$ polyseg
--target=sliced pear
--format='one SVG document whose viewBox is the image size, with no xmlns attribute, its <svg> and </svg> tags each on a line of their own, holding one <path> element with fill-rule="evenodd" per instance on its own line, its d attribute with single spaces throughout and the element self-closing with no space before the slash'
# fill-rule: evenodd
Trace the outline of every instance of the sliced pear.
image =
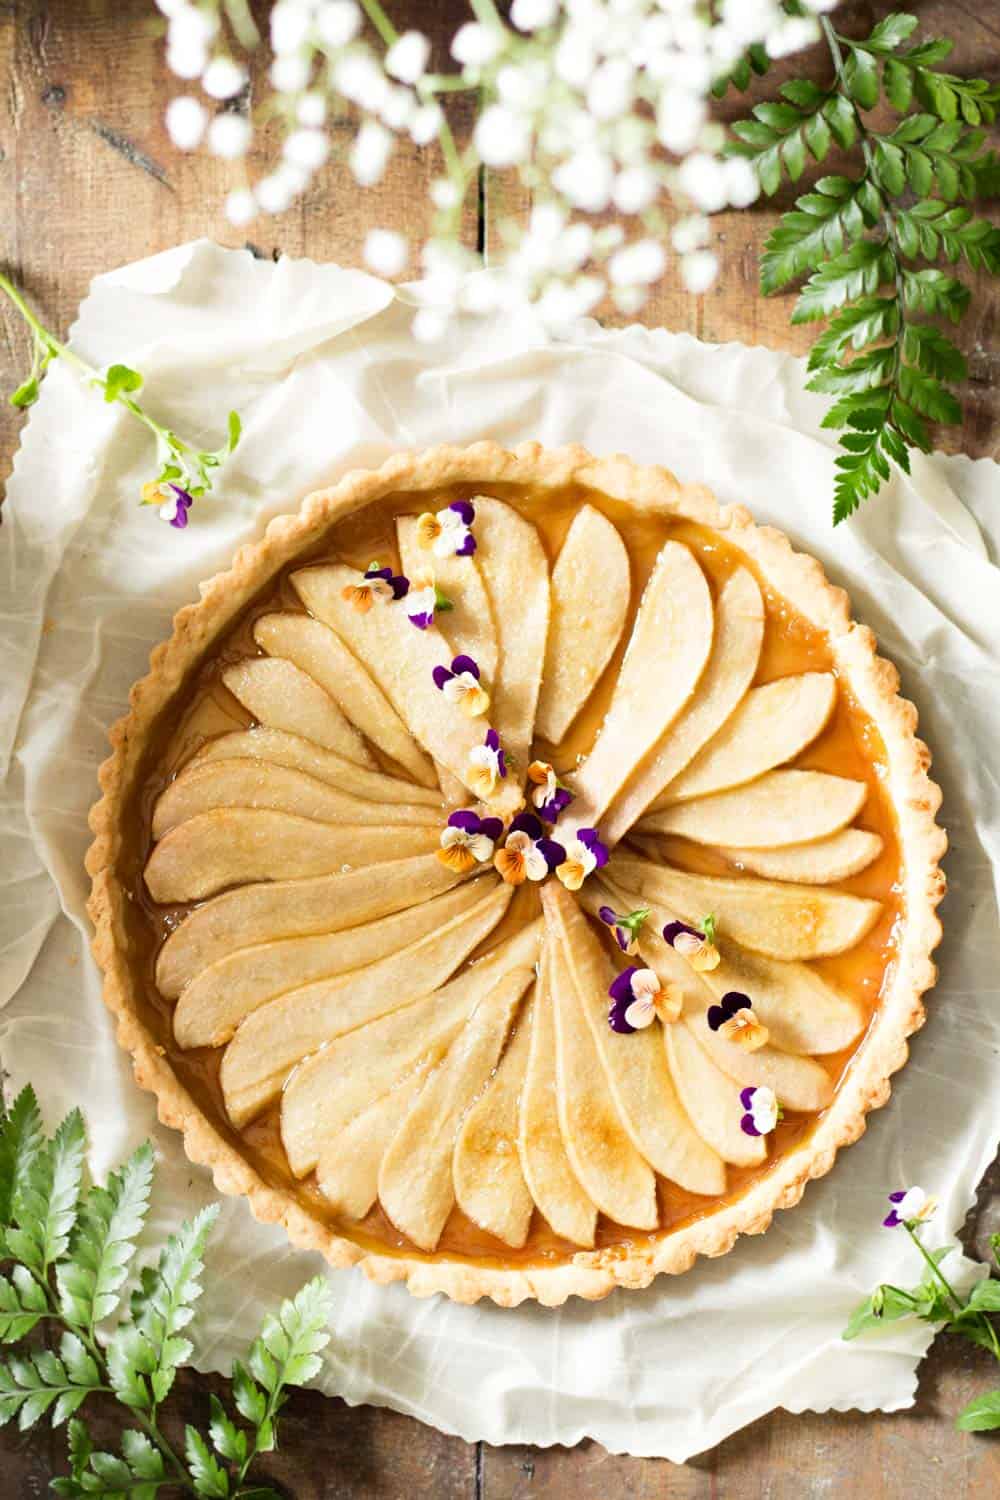
<svg viewBox="0 0 1000 1500">
<path fill-rule="evenodd" d="M 571 810 L 573 826 L 595 826 L 622 787 L 685 707 L 699 682 L 710 652 L 713 635 L 713 606 L 705 576 L 689 549 L 677 542 L 664 543 L 644 592 L 608 713 L 592 752 L 573 779 L 577 798 Z"/>
<path fill-rule="evenodd" d="M 341 597 L 343 588 L 356 582 L 357 574 L 341 564 L 306 568 L 292 575 L 292 583 L 311 612 L 334 629 L 359 657 L 428 753 L 468 786 L 468 753 L 483 743 L 486 720 L 469 720 L 434 686 L 433 667 L 449 665 L 453 655 L 439 629 L 419 630 L 409 622 L 403 605 L 377 605 L 362 615 Z M 517 809 L 524 802 L 514 778 L 510 775 L 499 783 L 489 806 L 502 817 Z"/>
<path fill-rule="evenodd" d="M 196 815 L 170 831 L 153 849 L 143 875 L 152 900 L 162 904 L 201 900 L 229 886 L 261 880 L 292 879 L 342 871 L 429 852 L 438 847 L 439 831 L 433 828 L 334 826 L 280 812 L 246 808 L 222 808 Z"/>
<path fill-rule="evenodd" d="M 533 965 L 538 954 L 542 924 L 537 921 L 471 964 L 459 977 L 418 1001 L 333 1040 L 295 1069 L 283 1093 L 281 1112 L 282 1139 L 292 1172 L 301 1177 L 310 1172 L 327 1149 L 334 1150 L 342 1133 L 356 1114 L 387 1092 L 397 1078 L 426 1058 L 438 1060 L 475 1007 L 507 973 Z"/>
<path fill-rule="evenodd" d="M 479 1227 L 516 1249 L 526 1243 L 534 1205 L 520 1165 L 517 1148 L 518 1110 L 530 1048 L 530 1029 L 523 1011 L 494 1078 L 465 1116 L 456 1141 L 453 1162 L 454 1189 L 459 1208 Z"/>
<path fill-rule="evenodd" d="M 556 1022 L 556 1054 L 557 1096 L 561 1133 L 573 1170 L 598 1208 L 618 1223 L 642 1229 L 654 1228 L 658 1220 L 655 1175 L 631 1140 L 619 1114 L 598 1050 L 578 995 L 565 944 L 552 935 L 560 904 L 555 893 L 567 894 L 552 881 L 542 887 L 543 908 L 549 923 L 546 939 Z"/>
<path fill-rule="evenodd" d="M 445 767 L 436 761 L 435 768 L 442 800 L 447 808 L 458 808 L 467 803 L 469 795 L 467 789 L 457 777 Z"/>
<path fill-rule="evenodd" d="M 180 926 L 169 935 L 159 953 L 156 966 L 156 986 L 165 997 L 174 998 L 199 973 L 230 951 L 262 942 L 333 932 L 371 922 L 426 900 L 456 885 L 462 877 L 449 872 L 433 854 L 385 862 L 374 869 L 369 866 L 343 873 L 307 879 L 242 886 L 217 897 L 189 913 Z"/>
<path fill-rule="evenodd" d="M 347 719 L 357 727 L 370 743 L 408 772 L 418 784 L 433 788 L 435 781 L 432 767 L 385 696 L 358 660 L 347 648 L 337 634 L 321 622 L 303 613 L 283 611 L 262 616 L 254 623 L 254 640 L 269 656 L 288 660 L 305 672 L 336 702 Z"/>
<path fill-rule="evenodd" d="M 865 1012 L 857 1002 L 835 989 L 804 963 L 776 961 L 720 940 L 722 957 L 718 968 L 701 975 L 707 987 L 718 998 L 732 990 L 750 995 L 755 1011 L 770 1031 L 770 1041 L 782 1051 L 816 1055 L 840 1052 L 855 1041 L 865 1026 Z"/>
<path fill-rule="evenodd" d="M 430 569 L 434 572 L 436 583 L 454 607 L 439 619 L 438 626 L 454 654 L 468 654 L 478 663 L 485 685 L 491 691 L 496 680 L 498 661 L 497 630 L 490 601 L 476 557 L 436 557 L 420 547 L 416 539 L 417 519 L 411 516 L 402 516 L 397 519 L 397 538 L 402 570 L 411 579 Z"/>
<path fill-rule="evenodd" d="M 262 808 L 330 824 L 385 825 L 440 828 L 441 812 L 425 805 L 396 803 L 381 804 L 340 791 L 306 773 L 248 758 L 227 760 L 213 760 L 184 769 L 159 797 L 153 810 L 152 833 L 158 839 L 182 822 L 216 808 Z"/>
<path fill-rule="evenodd" d="M 725 1172 L 721 1159 L 694 1130 L 678 1098 L 669 1071 L 656 1025 L 628 1036 L 613 1032 L 608 1022 L 608 988 L 617 973 L 599 939 L 568 891 L 554 885 L 544 907 L 553 938 L 561 945 L 563 963 L 568 966 L 620 1116 L 635 1147 L 657 1172 L 695 1194 L 719 1194 L 725 1189 Z"/>
<path fill-rule="evenodd" d="M 173 1016 L 174 1037 L 182 1048 L 221 1045 L 228 1041 L 244 1017 L 279 994 L 317 980 L 357 970 L 426 937 L 462 913 L 473 908 L 482 897 L 482 888 L 471 882 L 398 913 L 392 922 L 376 921 L 335 933 L 274 941 L 236 950 L 201 972 L 181 994 Z"/>
<path fill-rule="evenodd" d="M 884 841 L 875 833 L 852 827 L 815 842 L 790 845 L 772 850 L 723 847 L 721 851 L 733 865 L 769 879 L 797 883 L 823 885 L 840 882 L 868 867 L 881 853 Z"/>
<path fill-rule="evenodd" d="M 663 1041 L 670 1070 L 679 1095 L 697 1131 L 722 1160 L 737 1166 L 753 1166 L 765 1161 L 767 1153 L 766 1138 L 750 1136 L 742 1130 L 740 1122 L 745 1111 L 742 1106 L 739 1087 L 731 1077 L 721 1071 L 683 1022 L 662 1028 Z"/>
<path fill-rule="evenodd" d="M 219 1075 L 227 1111 L 234 1125 L 243 1125 L 278 1095 L 292 1066 L 325 1043 L 439 988 L 499 922 L 510 900 L 509 888 L 494 888 L 469 911 L 460 914 L 425 938 L 362 970 L 290 990 L 248 1015 L 226 1048 Z"/>
<path fill-rule="evenodd" d="M 874 925 L 882 909 L 881 903 L 815 887 L 785 885 L 746 878 L 728 878 L 693 875 L 646 859 L 633 859 L 619 855 L 615 863 L 616 880 L 630 890 L 662 906 L 685 922 L 697 923 L 710 913 L 715 914 L 720 932 L 737 944 L 774 958 L 807 960 L 844 952 L 856 945 Z"/>
<path fill-rule="evenodd" d="M 628 554 L 616 527 L 590 504 L 575 513 L 552 572 L 550 622 L 537 714 L 537 730 L 548 742 L 559 744 L 607 666 L 624 629 L 630 598 L 630 568 Z"/>
<path fill-rule="evenodd" d="M 475 516 L 476 559 L 488 595 L 497 636 L 499 655 L 492 693 L 491 718 L 516 769 L 522 779 L 529 759 L 549 627 L 550 591 L 548 562 L 535 527 L 506 503 L 484 495 L 474 497 Z"/>
<path fill-rule="evenodd" d="M 781 1103 L 790 1109 L 811 1112 L 825 1107 L 832 1097 L 832 1083 L 824 1069 L 809 1058 L 786 1053 L 769 1044 L 750 1054 L 710 1029 L 707 1023 L 707 1010 L 719 996 L 705 981 L 720 972 L 698 973 L 661 938 L 662 928 L 672 916 L 655 905 L 641 931 L 638 946 L 642 962 L 655 971 L 663 983 L 678 985 L 684 997 L 682 1018 L 717 1067 L 742 1086 L 764 1084 L 773 1088 Z M 767 1004 L 769 997 L 762 991 L 761 1017 L 779 1030 L 776 1006 Z M 821 1018 L 817 1030 L 820 1041 L 832 1030 Z M 777 969 L 792 969 L 800 966 L 778 964 Z M 740 953 L 741 961 L 751 957 Z"/>
<path fill-rule="evenodd" d="M 593 1246 L 598 1210 L 584 1190 L 568 1159 L 559 1124 L 555 1071 L 555 1023 L 552 994 L 547 977 L 547 961 L 543 953 L 540 976 L 531 1010 L 531 1045 L 519 1113 L 518 1152 L 523 1174 L 534 1202 L 554 1232 L 571 1243 L 587 1247 Z M 521 1025 L 530 1025 L 526 1017 Z"/>
<path fill-rule="evenodd" d="M 601 826 L 605 843 L 615 844 L 695 756 L 733 712 L 749 688 L 757 668 L 764 632 L 764 609 L 760 589 L 748 569 L 738 568 L 724 584 L 717 599 L 715 629 L 712 650 L 696 694 L 649 756 L 615 798 Z"/>
<path fill-rule="evenodd" d="M 348 1220 L 356 1221 L 365 1217 L 377 1199 L 378 1175 L 382 1159 L 403 1115 L 410 1109 L 426 1078 L 432 1062 L 428 1060 L 421 1063 L 391 1090 L 350 1121 L 336 1141 L 325 1148 L 316 1168 L 317 1185 L 334 1208 Z"/>
<path fill-rule="evenodd" d="M 337 705 L 312 678 L 288 661 L 261 657 L 246 659 L 226 668 L 221 675 L 225 686 L 262 725 L 294 734 L 334 751 L 360 766 L 375 769 L 375 761 L 358 731 L 347 719 Z"/>
<path fill-rule="evenodd" d="M 662 800 L 670 803 L 719 792 L 754 780 L 766 772 L 793 759 L 820 734 L 828 722 L 836 702 L 836 682 L 831 673 L 809 672 L 776 680 L 751 690 L 736 710 L 696 759 L 667 787 Z"/>
<path fill-rule="evenodd" d="M 441 1064 L 430 1077 L 387 1147 L 379 1173 L 377 1194 L 390 1222 L 420 1248 L 429 1252 L 435 1248 L 456 1200 L 452 1164 L 457 1135 L 464 1115 L 486 1083 L 496 1065 L 520 1000 L 533 978 L 533 970 L 525 967 L 505 976 L 478 1005 Z"/>
<path fill-rule="evenodd" d="M 302 772 L 354 796 L 380 802 L 428 806 L 440 811 L 441 799 L 437 786 L 417 786 L 413 782 L 364 768 L 313 742 L 279 730 L 258 726 L 253 729 L 225 734 L 208 741 L 187 764 L 186 768 L 224 759 L 255 759 Z"/>
<path fill-rule="evenodd" d="M 775 770 L 742 787 L 666 807 L 648 814 L 637 824 L 639 831 L 679 835 L 698 843 L 769 849 L 819 840 L 845 827 L 858 814 L 868 794 L 866 783 L 818 771 L 802 770 Z"/>
</svg>

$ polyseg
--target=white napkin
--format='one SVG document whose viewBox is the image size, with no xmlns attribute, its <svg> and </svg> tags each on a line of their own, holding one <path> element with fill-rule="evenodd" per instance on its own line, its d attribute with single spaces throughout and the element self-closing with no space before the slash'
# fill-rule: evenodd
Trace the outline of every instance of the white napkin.
<svg viewBox="0 0 1000 1500">
<path fill-rule="evenodd" d="M 76 1103 L 88 1114 L 92 1170 L 101 1175 L 148 1134 L 158 1146 L 154 1234 L 216 1196 L 205 1172 L 190 1166 L 116 1047 L 87 945 L 86 818 L 109 728 L 177 608 L 272 516 L 352 466 L 377 463 L 397 447 L 476 440 L 576 442 L 669 466 L 785 529 L 844 585 L 900 670 L 934 754 L 952 845 L 941 976 L 910 1063 L 863 1139 L 760 1240 L 744 1240 L 724 1259 L 591 1306 L 575 1300 L 558 1311 L 416 1300 L 400 1287 L 373 1287 L 355 1270 L 332 1274 L 336 1334 L 319 1383 L 352 1403 L 388 1404 L 468 1440 L 571 1444 L 589 1435 L 613 1451 L 685 1460 L 771 1409 L 896 1409 L 910 1404 L 928 1330 L 899 1324 L 849 1346 L 839 1338 L 851 1309 L 879 1280 L 916 1280 L 920 1269 L 904 1235 L 879 1228 L 888 1191 L 917 1181 L 942 1199 L 931 1241 L 954 1234 L 997 1147 L 1000 1040 L 996 871 L 1000 856 L 1000 570 L 1000 482 L 991 462 L 918 458 L 911 483 L 898 479 L 851 524 L 830 530 L 833 439 L 818 428 L 824 403 L 804 392 L 802 362 L 757 348 L 704 346 L 686 335 L 585 325 L 561 343 L 549 342 L 530 316 L 460 324 L 433 349 L 410 340 L 409 311 L 374 277 L 306 262 L 262 262 L 200 242 L 96 279 L 73 333 L 73 346 L 98 365 L 121 359 L 144 371 L 148 405 L 185 435 L 216 447 L 229 406 L 242 412 L 246 437 L 183 533 L 135 504 L 154 457 L 145 432 L 56 365 L 24 435 L 0 529 L 0 762 L 8 767 L 0 802 L 0 1049 L 11 1092 L 32 1079 L 51 1125 Z M 269 1304 L 322 1267 L 317 1257 L 292 1251 L 280 1231 L 254 1223 L 244 1200 L 225 1200 L 211 1250 L 212 1284 L 194 1327 L 200 1368 L 227 1368 Z"/>
</svg>

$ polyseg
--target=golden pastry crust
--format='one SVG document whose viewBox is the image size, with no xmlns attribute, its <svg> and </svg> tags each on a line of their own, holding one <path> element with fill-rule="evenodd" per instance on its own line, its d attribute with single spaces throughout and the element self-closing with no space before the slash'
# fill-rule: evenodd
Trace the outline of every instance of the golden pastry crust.
<svg viewBox="0 0 1000 1500">
<path fill-rule="evenodd" d="M 930 753 L 916 736 L 917 710 L 898 695 L 899 674 L 877 654 L 873 632 L 852 621 L 847 594 L 828 582 L 818 561 L 795 551 L 782 532 L 755 524 L 742 506 L 721 506 L 703 486 L 683 486 L 664 468 L 638 466 L 624 456 L 597 458 L 577 445 L 552 450 L 530 442 L 510 451 L 486 441 L 465 448 L 447 446 L 391 456 L 378 470 L 349 472 L 335 487 L 309 495 L 298 512 L 273 519 L 260 541 L 240 548 L 229 569 L 201 585 L 201 600 L 178 611 L 170 638 L 152 650 L 149 673 L 132 688 L 129 711 L 111 730 L 111 754 L 100 769 L 101 797 L 89 814 L 94 840 L 87 857 L 95 956 L 104 973 L 104 999 L 116 1019 L 118 1042 L 131 1054 L 137 1083 L 156 1095 L 160 1122 L 181 1131 L 188 1158 L 209 1168 L 221 1193 L 246 1196 L 258 1220 L 282 1223 L 293 1245 L 321 1252 L 332 1266 L 358 1265 L 376 1283 L 403 1280 L 416 1296 L 441 1292 L 462 1303 L 487 1297 L 507 1307 L 531 1298 L 552 1307 L 572 1296 L 600 1299 L 617 1287 L 644 1288 L 658 1273 L 682 1273 L 699 1257 L 726 1254 L 740 1234 L 762 1234 L 776 1210 L 797 1204 L 808 1180 L 829 1172 L 838 1149 L 862 1135 L 867 1112 L 887 1102 L 891 1076 L 907 1061 L 907 1037 L 925 1021 L 921 997 L 937 977 L 931 955 L 942 934 L 935 910 L 946 888 L 939 864 L 948 840 L 935 820 L 942 794 L 929 777 Z M 830 1106 L 801 1145 L 793 1148 L 740 1197 L 640 1248 L 584 1251 L 550 1267 L 507 1267 L 367 1251 L 309 1214 L 292 1193 L 269 1185 L 191 1098 L 142 1018 L 140 986 L 130 968 L 125 916 L 129 895 L 118 872 L 124 846 L 123 815 L 158 717 L 220 637 L 280 570 L 315 544 L 334 522 L 369 503 L 398 491 L 431 491 L 462 482 L 557 488 L 572 484 L 590 487 L 637 510 L 696 522 L 719 531 L 750 557 L 773 590 L 827 635 L 837 668 L 883 739 L 888 765 L 887 788 L 898 819 L 904 913 L 897 950 L 871 1029 Z"/>
</svg>

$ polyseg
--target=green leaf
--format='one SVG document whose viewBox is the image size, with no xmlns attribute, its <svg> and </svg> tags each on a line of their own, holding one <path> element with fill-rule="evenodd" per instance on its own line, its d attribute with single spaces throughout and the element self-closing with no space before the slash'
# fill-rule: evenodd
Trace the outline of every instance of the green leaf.
<svg viewBox="0 0 1000 1500">
<path fill-rule="evenodd" d="M 100 1374 L 94 1361 L 73 1336 L 67 1333 L 61 1339 L 59 1356 L 47 1349 L 20 1357 L 12 1356 L 6 1364 L 0 1362 L 0 1426 L 17 1416 L 19 1428 L 23 1431 L 32 1426 L 44 1415 L 52 1411 L 52 1426 L 57 1426 L 75 1412 L 90 1392 L 101 1387 Z"/>
<path fill-rule="evenodd" d="M 919 23 L 916 16 L 902 12 L 890 12 L 885 18 L 876 24 L 868 36 L 865 45 L 874 49 L 896 50 L 913 32 Z"/>
<path fill-rule="evenodd" d="M 827 412 L 821 424 L 826 429 L 837 429 L 848 427 L 863 431 L 873 431 L 883 427 L 891 398 L 891 386 L 886 386 L 843 396 L 834 403 Z"/>
<path fill-rule="evenodd" d="M 906 188 L 906 167 L 902 149 L 890 142 L 878 138 L 875 143 L 874 153 L 876 172 L 880 186 L 892 196 L 899 196 Z"/>
<path fill-rule="evenodd" d="M 854 111 L 849 101 L 843 95 L 836 93 L 824 106 L 823 113 L 838 146 L 844 149 L 850 149 L 855 143 L 857 136 L 857 123 Z"/>
<path fill-rule="evenodd" d="M 228 452 L 233 453 L 242 435 L 242 421 L 237 411 L 230 411 L 227 424 L 228 438 Z"/>
<path fill-rule="evenodd" d="M 33 1089 L 28 1085 L 19 1094 L 8 1112 L 0 1116 L 0 1229 L 6 1229 L 13 1221 L 14 1206 L 25 1186 L 30 1168 L 46 1143 L 41 1116 Z"/>
<path fill-rule="evenodd" d="M 761 287 L 767 296 L 807 272 L 819 269 L 842 252 L 847 239 L 857 239 L 877 221 L 881 206 L 877 190 L 865 178 L 859 181 L 833 175 L 820 178 L 813 191 L 799 198 L 793 211 L 786 214 L 767 240 L 761 262 Z"/>
<path fill-rule="evenodd" d="M 964 356 L 946 336 L 933 326 L 908 322 L 903 332 L 903 351 L 905 359 L 927 374 L 947 381 L 960 381 L 965 379 L 967 374 L 967 363 Z"/>
<path fill-rule="evenodd" d="M 872 109 L 877 104 L 879 95 L 879 76 L 876 60 L 870 53 L 860 48 L 852 47 L 845 62 L 844 69 L 844 81 L 850 96 L 858 106 L 866 110 Z"/>
<path fill-rule="evenodd" d="M 22 409 L 28 408 L 36 402 L 40 393 L 40 383 L 36 375 L 31 375 L 11 393 L 8 399 L 10 405 Z"/>
<path fill-rule="evenodd" d="M 93 1444 L 89 1430 L 83 1419 L 75 1418 L 68 1423 L 67 1438 L 68 1454 L 73 1474 L 77 1478 L 87 1466 L 93 1449 Z"/>
<path fill-rule="evenodd" d="M 267 1400 L 265 1395 L 253 1380 L 243 1364 L 238 1361 L 233 1364 L 232 1379 L 233 1398 L 240 1414 L 248 1421 L 258 1428 L 265 1418 L 267 1407 Z"/>
<path fill-rule="evenodd" d="M 903 363 L 899 372 L 900 391 L 904 399 L 914 408 L 932 421 L 948 424 L 961 423 L 961 408 L 954 395 L 933 378 Z"/>
<path fill-rule="evenodd" d="M 792 314 L 792 323 L 811 321 L 828 315 L 846 303 L 855 301 L 862 296 L 873 295 L 882 283 L 893 279 L 893 261 L 884 241 L 862 240 L 830 259 L 810 276 L 801 293 Z"/>
<path fill-rule="evenodd" d="M 135 1252 L 136 1241 L 144 1225 L 148 1209 L 153 1171 L 153 1147 L 146 1141 L 110 1179 L 105 1187 L 91 1186 L 83 1201 L 75 1234 L 70 1243 L 70 1259 L 61 1264 L 57 1274 L 62 1310 L 68 1322 L 89 1330 L 113 1312 Z"/>
<path fill-rule="evenodd" d="M 163 1479 L 166 1473 L 163 1456 L 160 1451 L 145 1434 L 136 1429 L 127 1429 L 122 1433 L 121 1442 L 122 1453 L 134 1477 L 141 1480 L 154 1480 Z"/>
<path fill-rule="evenodd" d="M 830 128 L 823 114 L 819 111 L 804 125 L 802 133 L 806 145 L 817 162 L 823 161 L 828 153 L 832 137 Z"/>
<path fill-rule="evenodd" d="M 108 369 L 104 379 L 104 398 L 107 403 L 115 402 L 122 395 L 140 390 L 143 384 L 143 377 L 138 372 L 123 364 L 113 364 Z"/>
<path fill-rule="evenodd" d="M 1000 1280 L 988 1277 L 976 1283 L 969 1296 L 967 1306 L 972 1310 L 995 1312 L 1000 1311 Z"/>
<path fill-rule="evenodd" d="M 26 1337 L 46 1313 L 48 1304 L 44 1289 L 24 1265 L 14 1265 L 10 1279 L 0 1276 L 0 1343 L 15 1343 Z"/>
<path fill-rule="evenodd" d="M 210 1416 L 209 1431 L 213 1445 L 221 1457 L 232 1463 L 239 1465 L 243 1464 L 247 1458 L 248 1446 L 246 1434 L 235 1425 L 215 1395 L 210 1395 Z"/>
<path fill-rule="evenodd" d="M 330 1342 L 331 1334 L 329 1323 L 333 1308 L 331 1287 L 325 1277 L 320 1276 L 306 1283 L 291 1300 L 284 1301 L 277 1315 L 267 1318 L 249 1356 L 250 1366 L 260 1382 L 272 1395 L 283 1385 L 303 1385 L 317 1373 L 321 1365 L 318 1354 Z M 278 1380 L 272 1384 L 254 1369 L 254 1354 L 264 1349 L 273 1361 Z M 266 1370 L 268 1366 L 265 1360 L 260 1368 Z"/>
<path fill-rule="evenodd" d="M 209 1500 L 227 1500 L 230 1490 L 228 1476 L 210 1450 L 204 1438 L 194 1427 L 187 1425 L 185 1429 L 185 1455 L 197 1495 Z"/>
<path fill-rule="evenodd" d="M 14 1227 L 7 1231 L 6 1242 L 9 1252 L 43 1280 L 50 1267 L 65 1252 L 76 1217 L 83 1164 L 85 1130 L 80 1110 L 74 1110 L 58 1127 L 55 1137 L 34 1153 L 15 1191 L 13 1206 Z"/>
<path fill-rule="evenodd" d="M 136 1333 L 147 1343 L 152 1353 L 152 1364 L 148 1371 L 151 1391 L 155 1402 L 162 1401 L 171 1388 L 177 1369 L 191 1354 L 191 1344 L 178 1336 L 190 1321 L 202 1289 L 199 1278 L 203 1269 L 205 1244 L 218 1213 L 218 1205 L 209 1205 L 168 1239 L 154 1271 L 144 1270 L 139 1289 L 133 1298 L 132 1313 Z M 117 1341 L 117 1333 L 109 1349 L 109 1367 L 111 1351 Z M 130 1353 L 138 1354 L 137 1345 Z"/>
<path fill-rule="evenodd" d="M 918 271 L 903 270 L 902 278 L 904 303 L 907 307 L 923 313 L 946 316 L 953 323 L 957 324 L 966 311 L 970 301 L 970 292 L 962 282 L 935 268 L 928 268 Z"/>
<path fill-rule="evenodd" d="M 833 318 L 828 327 L 813 345 L 808 362 L 809 371 L 828 363 L 835 362 L 849 348 L 859 350 L 883 338 L 895 336 L 899 326 L 899 306 L 895 297 L 867 297 L 845 308 Z"/>
<path fill-rule="evenodd" d="M 963 1431 L 986 1431 L 1000 1428 L 1000 1389 L 996 1389 L 973 1399 L 956 1418 L 956 1427 Z"/>
<path fill-rule="evenodd" d="M 932 444 L 925 423 L 915 410 L 902 397 L 897 397 L 892 401 L 891 408 L 892 420 L 907 442 L 925 452 L 930 452 Z M 936 1292 L 933 1301 L 936 1310 L 938 1298 Z"/>
<path fill-rule="evenodd" d="M 843 1340 L 850 1341 L 862 1334 L 876 1329 L 889 1322 L 913 1315 L 913 1302 L 909 1295 L 900 1289 L 883 1283 L 875 1293 L 856 1308 L 841 1336 Z"/>
</svg>

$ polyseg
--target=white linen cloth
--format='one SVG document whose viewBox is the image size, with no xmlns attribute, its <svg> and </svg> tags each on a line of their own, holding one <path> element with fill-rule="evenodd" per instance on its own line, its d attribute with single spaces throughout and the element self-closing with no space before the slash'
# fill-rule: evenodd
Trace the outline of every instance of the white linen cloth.
<svg viewBox="0 0 1000 1500">
<path fill-rule="evenodd" d="M 758 348 L 704 346 L 685 334 L 584 325 L 559 342 L 548 340 L 531 315 L 457 324 L 439 346 L 419 346 L 408 333 L 411 311 L 371 276 L 303 261 L 260 262 L 200 241 L 96 279 L 72 334 L 73 347 L 99 366 L 123 360 L 144 372 L 148 406 L 185 436 L 216 447 L 230 406 L 243 413 L 245 438 L 181 533 L 135 502 L 153 464 L 152 444 L 140 426 L 56 364 L 24 434 L 0 529 L 0 767 L 7 767 L 0 809 L 0 1049 L 10 1093 L 33 1080 L 50 1126 L 77 1103 L 89 1119 L 91 1168 L 100 1176 L 149 1134 L 160 1158 L 151 1232 L 161 1234 L 215 1195 L 207 1173 L 189 1165 L 116 1046 L 87 944 L 86 817 L 109 728 L 179 606 L 272 516 L 353 466 L 376 464 L 398 447 L 478 440 L 570 442 L 664 464 L 778 525 L 823 562 L 900 669 L 934 754 L 952 846 L 939 986 L 889 1108 L 873 1116 L 866 1136 L 760 1240 L 745 1239 L 724 1259 L 591 1306 L 575 1300 L 557 1311 L 416 1300 L 400 1287 L 372 1287 L 357 1270 L 332 1273 L 336 1332 L 319 1384 L 350 1402 L 386 1404 L 469 1440 L 572 1444 L 589 1435 L 613 1451 L 686 1460 L 772 1408 L 890 1410 L 910 1405 L 928 1330 L 899 1323 L 849 1346 L 839 1336 L 852 1308 L 879 1280 L 917 1280 L 920 1266 L 904 1235 L 880 1228 L 888 1191 L 917 1181 L 942 1199 L 931 1243 L 955 1233 L 1000 1136 L 1000 958 L 996 875 L 1000 852 L 1000 481 L 992 462 L 917 457 L 912 482 L 898 478 L 849 525 L 830 529 L 834 439 L 819 428 L 824 402 L 804 392 L 802 361 Z M 211 1287 L 194 1326 L 199 1367 L 224 1369 L 257 1328 L 262 1309 L 322 1267 L 235 1200 L 225 1200 L 210 1251 Z"/>
</svg>

